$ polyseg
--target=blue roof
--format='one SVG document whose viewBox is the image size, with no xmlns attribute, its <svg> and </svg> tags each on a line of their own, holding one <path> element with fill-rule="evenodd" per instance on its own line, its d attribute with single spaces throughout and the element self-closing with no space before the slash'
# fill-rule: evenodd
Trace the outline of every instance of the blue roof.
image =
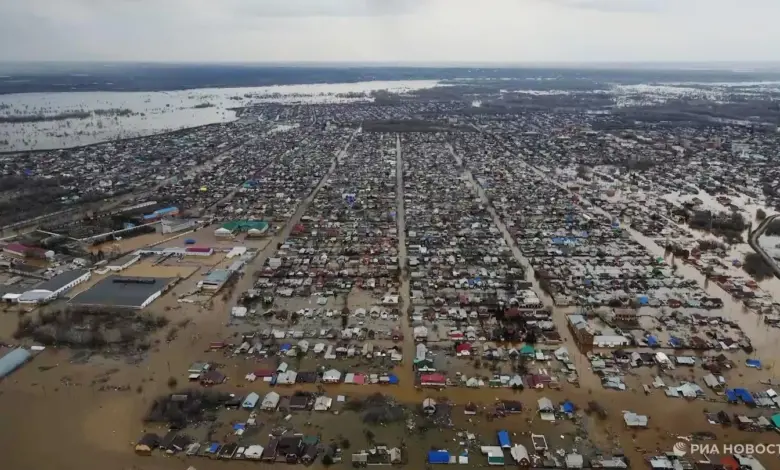
<svg viewBox="0 0 780 470">
<path fill-rule="evenodd" d="M 280 351 L 287 351 L 291 349 L 292 347 L 293 346 L 289 343 L 286 343 L 280 346 Z"/>
<path fill-rule="evenodd" d="M 7 376 L 27 361 L 31 357 L 31 353 L 27 350 L 23 348 L 18 348 L 11 351 L 1 358 L 0 359 L 0 378 Z"/>
<path fill-rule="evenodd" d="M 638 296 L 637 299 L 639 302 L 639 303 L 643 305 L 648 303 L 649 302 L 649 298 L 647 296 L 641 295 L 643 296 Z"/>
<path fill-rule="evenodd" d="M 239 430 L 246 429 L 246 424 L 244 423 L 235 423 L 233 426 L 233 430 Z"/>
<path fill-rule="evenodd" d="M 164 208 L 163 209 L 159 209 L 154 212 L 156 214 L 164 214 L 172 212 L 178 211 L 178 208 L 174 206 L 170 207 Z"/>
<path fill-rule="evenodd" d="M 223 269 L 215 269 L 208 274 L 205 279 L 205 282 L 217 284 L 222 283 L 227 281 L 231 274 L 229 270 Z"/>
<path fill-rule="evenodd" d="M 674 347 L 680 346 L 682 343 L 680 339 L 672 336 L 669 341 L 670 345 L 671 345 Z"/>
<path fill-rule="evenodd" d="M 753 404 L 755 403 L 752 395 L 747 389 L 742 388 L 738 388 L 733 390 L 739 398 L 741 400 L 747 404 Z"/>
<path fill-rule="evenodd" d="M 562 404 L 562 408 L 565 413 L 573 413 L 575 409 L 575 407 L 573 403 L 567 400 Z"/>
<path fill-rule="evenodd" d="M 761 367 L 761 361 L 757 359 L 747 359 L 746 361 L 746 365 L 750 367 L 754 367 L 757 368 Z"/>
<path fill-rule="evenodd" d="M 211 453 L 215 453 L 219 450 L 220 446 L 220 444 L 215 442 L 216 443 L 211 443 L 208 448 L 207 452 Z"/>
<path fill-rule="evenodd" d="M 511 447 L 511 444 L 508 432 L 501 430 L 503 431 L 498 431 L 497 436 L 499 445 L 504 448 L 508 448 Z"/>
<path fill-rule="evenodd" d="M 394 384 L 394 385 L 399 383 L 399 378 L 394 374 L 389 374 L 388 377 L 388 383 L 390 384 Z"/>
<path fill-rule="evenodd" d="M 654 335 L 653 337 L 652 335 L 647 337 L 647 342 L 649 346 L 657 346 L 658 344 L 658 340 Z"/>
<path fill-rule="evenodd" d="M 448 464 L 450 459 L 450 453 L 446 450 L 440 450 L 436 451 L 428 451 L 428 463 L 433 464 Z"/>
<path fill-rule="evenodd" d="M 242 407 L 245 408 L 251 409 L 255 408 L 260 398 L 258 394 L 254 392 L 252 392 L 245 398 L 242 404 Z"/>
<path fill-rule="evenodd" d="M 738 397 L 736 393 L 733 389 L 727 389 L 725 393 L 726 393 L 727 400 L 730 402 L 736 402 L 738 401 Z"/>
</svg>

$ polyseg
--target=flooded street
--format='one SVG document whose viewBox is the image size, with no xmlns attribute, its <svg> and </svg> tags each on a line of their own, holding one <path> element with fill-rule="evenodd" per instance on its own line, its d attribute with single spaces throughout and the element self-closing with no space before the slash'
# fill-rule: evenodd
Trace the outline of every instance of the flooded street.
<svg viewBox="0 0 780 470">
<path fill-rule="evenodd" d="M 748 311 L 741 303 L 737 301 L 716 284 L 707 280 L 705 275 L 694 268 L 680 261 L 674 261 L 677 268 L 677 274 L 696 281 L 709 295 L 722 299 L 724 307 L 718 313 L 738 323 L 741 329 L 751 338 L 753 346 L 756 350 L 755 356 L 764 359 L 774 358 L 780 351 L 780 331 L 767 327 L 760 315 Z M 622 228 L 654 256 L 664 258 L 671 263 L 671 255 L 667 254 L 663 248 L 647 237 L 628 227 Z M 532 166 L 525 162 L 519 162 L 524 166 L 557 186 L 571 195 L 574 195 L 567 187 L 537 168 Z M 609 217 L 612 215 L 591 204 L 590 209 Z"/>
</svg>

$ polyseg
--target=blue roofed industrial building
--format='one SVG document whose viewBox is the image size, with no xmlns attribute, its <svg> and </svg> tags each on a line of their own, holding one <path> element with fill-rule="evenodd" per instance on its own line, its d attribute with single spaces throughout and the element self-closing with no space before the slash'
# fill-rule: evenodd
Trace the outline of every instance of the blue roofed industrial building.
<svg viewBox="0 0 780 470">
<path fill-rule="evenodd" d="M 23 348 L 17 348 L 4 355 L 0 360 L 0 380 L 10 374 L 31 358 L 31 352 Z"/>
</svg>

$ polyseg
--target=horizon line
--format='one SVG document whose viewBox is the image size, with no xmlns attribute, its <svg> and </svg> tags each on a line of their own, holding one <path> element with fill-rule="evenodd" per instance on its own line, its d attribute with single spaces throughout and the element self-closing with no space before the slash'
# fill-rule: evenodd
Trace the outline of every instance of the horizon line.
<svg viewBox="0 0 780 470">
<path fill-rule="evenodd" d="M 0 65 L 26 65 L 31 66 L 62 65 L 95 65 L 99 66 L 122 65 L 193 65 L 202 66 L 213 65 L 287 67 L 311 66 L 316 67 L 367 67 L 452 68 L 467 68 L 471 67 L 486 68 L 533 68 L 548 67 L 571 68 L 595 68 L 606 67 L 629 68 L 645 68 L 649 67 L 679 69 L 719 70 L 743 67 L 757 68 L 780 67 L 780 61 L 627 61 L 532 61 L 523 62 L 501 61 L 492 62 L 464 61 L 298 61 L 215 61 L 165 60 L 64 60 L 0 60 Z"/>
</svg>

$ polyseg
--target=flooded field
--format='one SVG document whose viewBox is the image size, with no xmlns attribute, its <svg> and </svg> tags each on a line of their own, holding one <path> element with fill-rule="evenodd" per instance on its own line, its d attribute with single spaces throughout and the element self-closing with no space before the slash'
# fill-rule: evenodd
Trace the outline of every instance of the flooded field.
<svg viewBox="0 0 780 470">
<path fill-rule="evenodd" d="M 251 103 L 330 103 L 369 100 L 369 93 L 376 90 L 403 91 L 434 87 L 439 82 L 418 80 L 390 82 L 385 81 L 333 84 L 292 85 L 246 88 L 202 89 L 162 92 L 94 92 L 13 94 L 0 96 L 0 117 L 49 117 L 71 113 L 88 113 L 87 117 L 34 122 L 0 123 L 0 152 L 64 148 L 87 145 L 105 141 L 130 138 L 235 120 L 236 112 L 230 109 L 243 107 Z"/>
</svg>

